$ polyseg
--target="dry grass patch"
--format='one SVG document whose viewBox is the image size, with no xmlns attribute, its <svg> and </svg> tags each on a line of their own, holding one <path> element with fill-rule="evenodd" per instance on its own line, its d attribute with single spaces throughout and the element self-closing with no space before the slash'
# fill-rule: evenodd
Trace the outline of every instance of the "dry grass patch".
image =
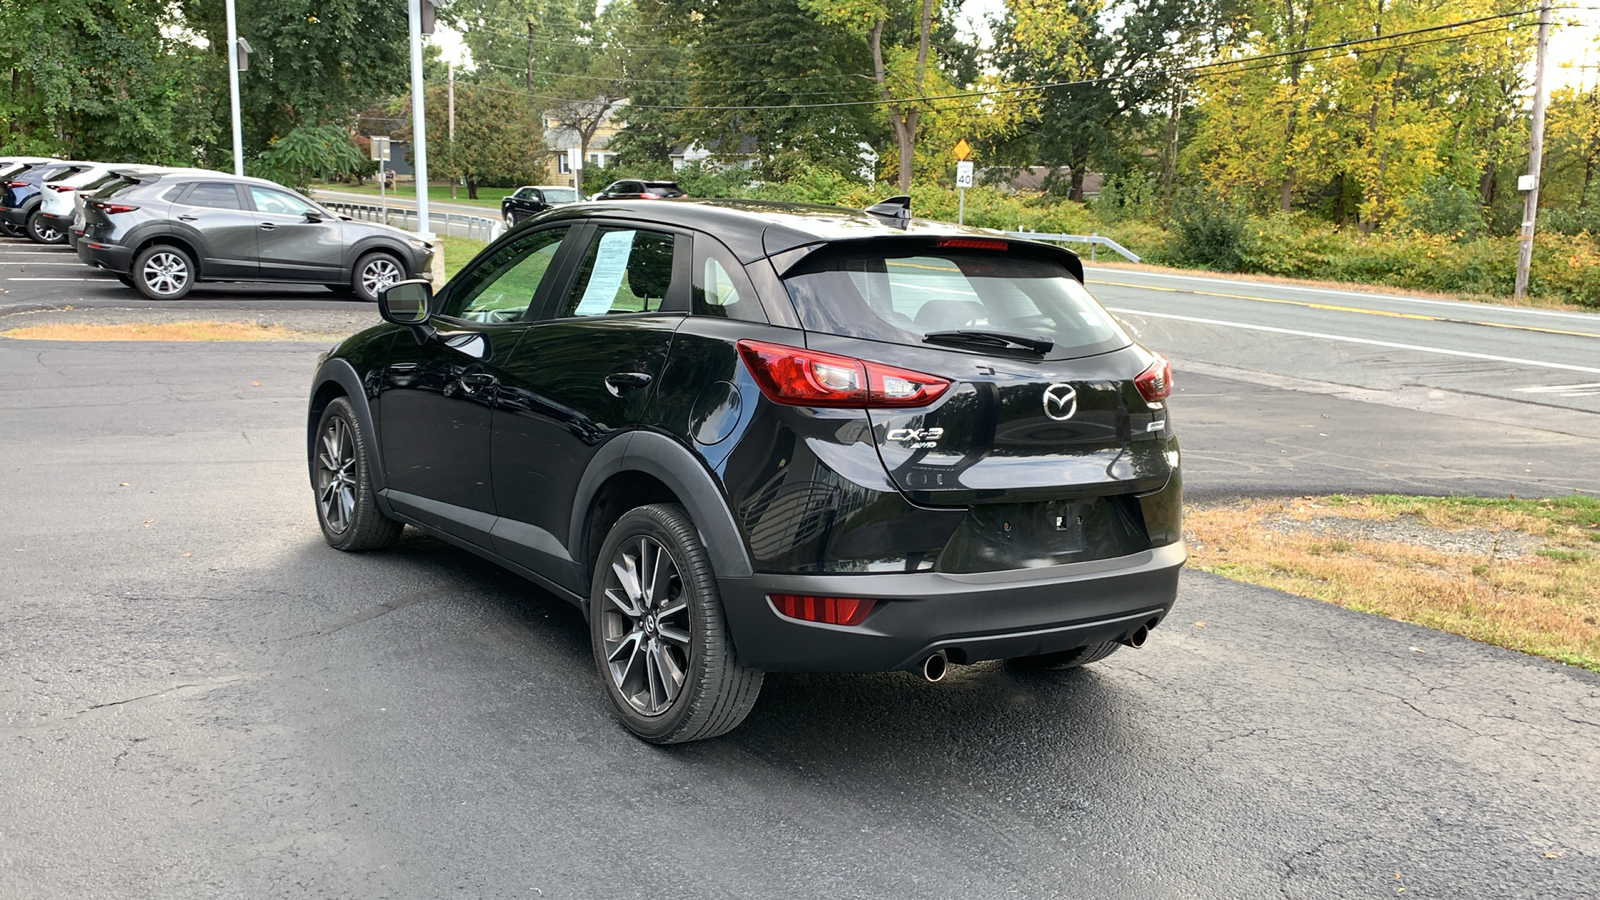
<svg viewBox="0 0 1600 900">
<path fill-rule="evenodd" d="M 292 330 L 282 326 L 249 322 L 199 321 L 177 321 L 164 323 L 124 323 L 112 324 L 58 323 L 27 326 L 0 331 L 0 336 L 24 340 L 81 341 L 319 341 L 328 339 L 328 335 L 313 332 Z"/>
<path fill-rule="evenodd" d="M 1192 564 L 1206 571 L 1461 635 L 1479 641 L 1600 671 L 1600 499 L 1579 497 L 1544 500 L 1379 496 L 1333 497 L 1254 501 L 1189 509 L 1185 514 Z"/>
</svg>

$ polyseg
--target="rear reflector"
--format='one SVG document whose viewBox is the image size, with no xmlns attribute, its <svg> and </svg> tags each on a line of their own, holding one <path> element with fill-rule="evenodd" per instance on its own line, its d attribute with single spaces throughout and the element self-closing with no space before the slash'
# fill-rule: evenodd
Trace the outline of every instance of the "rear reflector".
<svg viewBox="0 0 1600 900">
<path fill-rule="evenodd" d="M 949 389 L 950 381 L 939 377 L 823 352 L 742 339 L 737 345 L 743 361 L 765 396 L 772 401 L 786 405 L 859 408 L 897 408 L 926 406 Z"/>
<path fill-rule="evenodd" d="M 872 599 L 847 598 L 786 594 L 769 594 L 769 599 L 780 614 L 789 618 L 835 625 L 852 626 L 860 624 L 876 604 Z"/>
<path fill-rule="evenodd" d="M 944 248 L 971 249 L 999 251 L 1003 252 L 1008 250 L 1008 243 L 1004 241 L 967 238 L 947 238 L 937 242 L 935 247 Z"/>
<path fill-rule="evenodd" d="M 1163 356 L 1156 354 L 1155 359 L 1143 372 L 1133 380 L 1141 395 L 1147 402 L 1152 403 L 1163 401 L 1169 397 L 1172 389 L 1172 377 L 1170 363 Z"/>
</svg>

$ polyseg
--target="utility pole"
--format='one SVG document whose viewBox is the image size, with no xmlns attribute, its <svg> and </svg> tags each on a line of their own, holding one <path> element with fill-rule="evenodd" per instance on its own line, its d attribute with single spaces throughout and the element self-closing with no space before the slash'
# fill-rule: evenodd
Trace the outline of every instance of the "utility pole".
<svg viewBox="0 0 1600 900">
<path fill-rule="evenodd" d="M 243 176 L 244 172 L 239 75 L 239 50 L 236 21 L 235 0 L 226 0 L 227 53 L 228 63 L 234 172 L 235 176 Z"/>
<path fill-rule="evenodd" d="M 429 218 L 424 101 L 424 90 L 422 56 L 422 0 L 408 0 L 410 43 L 413 126 L 413 146 L 418 232 L 426 238 L 432 237 Z"/>
<path fill-rule="evenodd" d="M 1524 213 L 1519 240 L 1519 249 L 1513 296 L 1519 300 L 1526 296 L 1530 271 L 1542 165 L 1542 149 L 1547 91 L 1545 82 L 1546 62 L 1552 10 L 1550 0 L 1541 0 L 1536 51 L 1536 67 L 1531 129 L 1529 168 L 1528 174 L 1519 179 L 1519 187 L 1525 191 Z"/>
<path fill-rule="evenodd" d="M 447 66 L 448 104 L 448 143 L 451 156 L 451 169 L 455 168 L 454 156 L 455 150 L 455 139 L 454 135 L 455 123 L 455 115 L 453 63 Z M 451 179 L 450 195 L 452 200 L 457 198 L 456 186 L 458 180 L 452 170 Z"/>
</svg>

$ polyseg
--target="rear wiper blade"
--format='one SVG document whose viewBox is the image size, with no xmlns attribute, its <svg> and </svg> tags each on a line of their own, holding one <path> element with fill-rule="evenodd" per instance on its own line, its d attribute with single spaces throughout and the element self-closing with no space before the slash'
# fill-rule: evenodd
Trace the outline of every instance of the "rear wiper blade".
<svg viewBox="0 0 1600 900">
<path fill-rule="evenodd" d="M 1054 345 L 1052 340 L 980 330 L 954 330 L 927 333 L 923 338 L 924 342 L 959 343 L 998 348 L 1018 348 L 1043 355 L 1051 350 Z"/>
</svg>

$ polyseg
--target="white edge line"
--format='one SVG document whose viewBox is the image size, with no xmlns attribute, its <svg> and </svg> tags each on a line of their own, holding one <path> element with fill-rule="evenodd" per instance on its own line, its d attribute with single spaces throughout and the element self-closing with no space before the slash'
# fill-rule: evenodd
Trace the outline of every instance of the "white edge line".
<svg viewBox="0 0 1600 900">
<path fill-rule="evenodd" d="M 1484 309 L 1516 314 L 1577 319 L 1593 322 L 1600 321 L 1600 315 L 1585 313 L 1515 307 L 1458 300 L 1438 300 L 1365 292 L 1315 288 L 1202 276 L 1192 276 L 1145 272 L 1136 270 L 1094 268 L 1085 267 L 1086 271 L 1110 274 L 1127 275 L 1263 288 L 1268 289 L 1320 294 L 1351 298 L 1372 298 L 1419 304 L 1474 309 Z"/>
<path fill-rule="evenodd" d="M 1600 374 L 1600 368 L 1507 357 L 1416 345 L 1249 324 L 1115 307 L 1106 307 L 1112 312 L 1226 327 L 1397 349 L 1551 369 Z"/>
</svg>

